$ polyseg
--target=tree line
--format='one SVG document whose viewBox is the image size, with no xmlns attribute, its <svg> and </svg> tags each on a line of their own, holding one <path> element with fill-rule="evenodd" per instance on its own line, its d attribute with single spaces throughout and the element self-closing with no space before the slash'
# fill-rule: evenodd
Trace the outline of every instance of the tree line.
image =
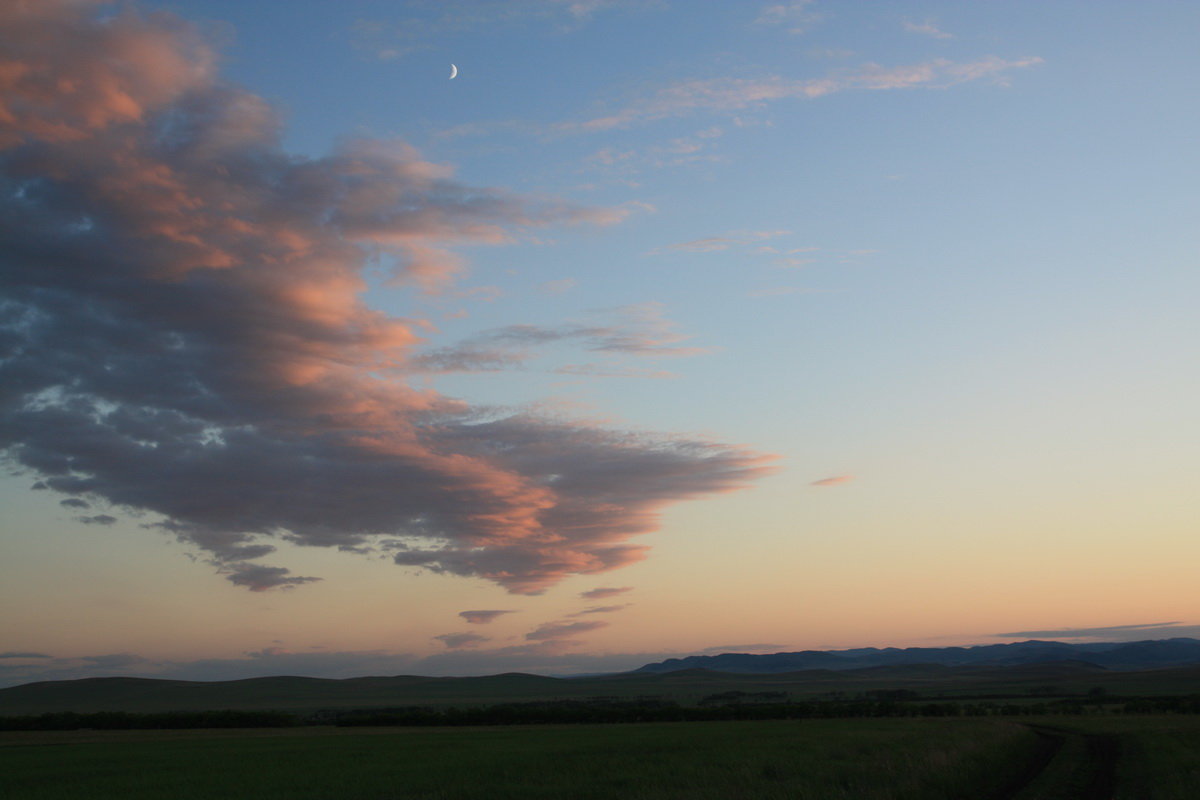
<svg viewBox="0 0 1200 800">
<path fill-rule="evenodd" d="M 731 721 L 738 720 L 916 717 L 1029 716 L 1096 713 L 1153 714 L 1200 714 L 1200 695 L 1173 697 L 1131 697 L 1093 696 L 1024 703 L 962 700 L 921 701 L 910 697 L 884 697 L 874 694 L 854 699 L 774 702 L 763 696 L 707 698 L 696 706 L 685 706 L 671 700 L 657 699 L 619 700 L 611 698 L 519 702 L 470 707 L 438 707 L 416 706 L 347 710 L 326 710 L 302 714 L 279 711 L 183 711 L 148 713 L 116 712 L 75 713 L 61 712 L 36 715 L 0 717 L 0 731 L 231 728 L 278 728 L 311 725 L 332 725 L 344 727 L 408 726 L 467 726 L 540 724 Z"/>
</svg>

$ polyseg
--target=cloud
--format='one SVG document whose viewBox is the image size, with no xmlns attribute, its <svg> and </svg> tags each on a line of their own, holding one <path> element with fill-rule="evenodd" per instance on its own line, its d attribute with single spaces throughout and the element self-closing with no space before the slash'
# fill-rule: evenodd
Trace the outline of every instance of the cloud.
<svg viewBox="0 0 1200 800">
<path fill-rule="evenodd" d="M 0 659 L 45 659 L 52 658 L 52 656 L 45 654 L 33 652 L 10 651 L 0 652 Z"/>
<path fill-rule="evenodd" d="M 680 345 L 689 338 L 675 331 L 673 325 L 664 315 L 661 304 L 648 303 L 611 309 L 617 320 L 603 325 L 574 323 L 555 326 L 511 325 L 479 332 L 458 343 L 431 349 L 413 356 L 410 363 L 415 370 L 437 373 L 472 372 L 490 372 L 521 368 L 534 357 L 537 349 L 565 343 L 581 346 L 586 350 L 600 354 L 667 357 L 689 356 L 709 352 L 701 348 Z M 575 374 L 588 374 L 584 365 L 558 369 Z"/>
<path fill-rule="evenodd" d="M 88 3 L 50 0 L 5 7 L 8 60 L 0 75 L 0 242 L 0 450 L 40 486 L 91 503 L 153 516 L 144 525 L 193 547 L 231 583 L 254 591 L 292 587 L 318 579 L 259 563 L 283 540 L 297 545 L 390 553 L 397 564 L 494 581 L 515 593 L 536 593 L 573 574 L 599 574 L 643 558 L 647 549 L 627 540 L 658 528 L 661 509 L 675 502 L 739 489 L 772 470 L 771 456 L 709 440 L 611 429 L 527 411 L 481 408 L 407 383 L 425 329 L 415 320 L 389 316 L 362 303 L 367 265 L 393 262 L 392 281 L 427 293 L 447 291 L 466 268 L 455 246 L 507 243 L 520 231 L 550 225 L 613 223 L 625 213 L 466 185 L 401 142 L 349 139 L 324 158 L 301 158 L 282 151 L 280 121 L 267 103 L 217 77 L 215 55 L 194 26 L 168 14 L 143 15 L 132 5 L 110 15 Z M 549 329 L 601 352 L 670 354 L 679 341 L 658 327 L 652 309 L 630 331 L 614 325 L 586 333 Z M 81 519 L 99 525 L 116 518 L 98 515 Z"/>
<path fill-rule="evenodd" d="M 762 241 L 790 235 L 792 231 L 780 230 L 768 230 L 764 231 L 740 231 L 725 235 L 705 237 L 670 245 L 653 250 L 650 254 L 659 254 L 669 251 L 678 251 L 695 253 L 700 252 L 710 252 L 727 250 L 734 248 L 744 249 Z M 761 252 L 765 249 L 760 245 L 756 252 Z"/>
<path fill-rule="evenodd" d="M 452 633 L 435 636 L 433 638 L 442 642 L 447 648 L 456 649 L 467 647 L 474 647 L 486 641 L 490 641 L 490 637 L 480 635 L 472 633 Z"/>
<path fill-rule="evenodd" d="M 572 622 L 558 621 L 543 624 L 533 631 L 526 634 L 525 639 L 533 641 L 557 640 L 568 639 L 573 636 L 608 627 L 610 623 L 599 621 Z"/>
<path fill-rule="evenodd" d="M 819 290 L 808 288 L 789 286 L 781 286 L 777 287 L 771 287 L 749 291 L 746 296 L 752 298 L 760 298 L 782 296 L 800 293 L 810 294 L 818 292 Z"/>
<path fill-rule="evenodd" d="M 551 371 L 557 374 L 571 375 L 589 377 L 610 377 L 656 379 L 669 379 L 678 377 L 677 373 L 661 370 L 652 370 L 629 367 L 612 367 L 593 364 L 567 364 L 555 368 Z"/>
<path fill-rule="evenodd" d="M 727 249 L 737 241 L 727 237 L 706 237 L 703 238 L 680 243 L 668 246 L 668 249 L 689 252 L 709 252 Z"/>
<path fill-rule="evenodd" d="M 569 615 L 573 617 L 581 616 L 590 614 L 605 613 L 613 613 L 629 607 L 629 604 L 595 607 L 591 607 Z"/>
<path fill-rule="evenodd" d="M 1102 639 L 1122 641 L 1164 637 L 1200 637 L 1200 625 L 1185 625 L 1178 621 L 1168 622 L 1084 628 L 1068 628 L 1011 632 L 992 635 L 999 638 L 1033 638 Z"/>
<path fill-rule="evenodd" d="M 697 651 L 701 654 L 765 652 L 773 653 L 786 651 L 789 646 L 780 644 L 768 643 L 760 643 L 756 644 L 745 644 L 723 645 L 710 647 Z"/>
<path fill-rule="evenodd" d="M 438 40 L 476 31 L 494 32 L 530 22 L 550 23 L 560 33 L 574 30 L 588 23 L 598 12 L 622 9 L 645 9 L 660 6 L 659 0 L 441 0 L 425 2 L 411 0 L 402 4 L 398 21 L 383 19 L 359 19 L 351 30 L 355 47 L 382 61 L 391 61 L 413 53 L 435 47 Z"/>
<path fill-rule="evenodd" d="M 90 504 L 87 502 L 78 498 L 69 498 L 60 501 L 60 506 L 67 508 L 74 508 L 85 509 L 90 508 Z"/>
<path fill-rule="evenodd" d="M 473 624 L 489 624 L 497 618 L 505 614 L 516 613 L 515 610 L 469 610 L 467 611 L 459 612 L 458 616 L 462 618 L 467 622 Z"/>
<path fill-rule="evenodd" d="M 259 546 L 259 548 L 245 548 L 240 551 L 215 551 L 224 556 L 220 569 L 234 585 L 245 587 L 251 591 L 258 592 L 282 588 L 289 588 L 322 580 L 318 577 L 292 576 L 287 568 L 245 563 L 236 559 L 258 557 L 274 551 L 272 546 Z"/>
<path fill-rule="evenodd" d="M 140 664 L 147 660 L 139 656 L 127 653 L 119 653 L 94 656 L 84 656 L 81 660 L 94 667 L 107 670 L 124 668 Z"/>
<path fill-rule="evenodd" d="M 82 516 L 78 516 L 73 519 L 83 524 L 92 525 L 110 526 L 118 522 L 117 518 L 106 514 L 97 514 L 99 515 Z"/>
<path fill-rule="evenodd" d="M 578 286 L 578 281 L 573 278 L 564 278 L 548 281 L 543 283 L 538 286 L 538 291 L 543 294 L 550 295 L 560 295 L 570 291 Z"/>
<path fill-rule="evenodd" d="M 640 150 L 620 150 L 607 146 L 599 149 L 584 159 L 586 166 L 613 174 L 629 176 L 635 175 L 645 169 L 657 169 L 723 161 L 721 156 L 713 152 L 718 141 L 723 135 L 723 128 L 712 126 L 686 136 L 673 138 L 665 142 L 648 146 Z"/>
<path fill-rule="evenodd" d="M 823 487 L 841 485 L 853 481 L 854 475 L 841 475 L 837 476 L 829 477 L 814 481 L 809 485 Z"/>
<path fill-rule="evenodd" d="M 722 78 L 685 81 L 666 87 L 611 114 L 579 122 L 560 123 L 559 132 L 594 132 L 628 127 L 634 124 L 703 112 L 728 112 L 760 107 L 772 102 L 788 99 L 812 99 L 845 91 L 861 90 L 944 89 L 968 82 L 987 79 L 1003 84 L 1007 72 L 1042 64 L 1042 58 L 1031 57 L 1012 60 L 990 56 L 971 62 L 958 62 L 942 59 L 890 68 L 869 62 L 855 70 L 837 70 L 822 78 L 806 79 L 790 79 L 777 76 L 757 79 Z"/>
<path fill-rule="evenodd" d="M 954 35 L 941 30 L 931 21 L 927 20 L 921 23 L 915 23 L 906 19 L 903 23 L 904 30 L 938 39 L 953 39 Z"/>
<path fill-rule="evenodd" d="M 580 593 L 579 597 L 586 599 L 598 600 L 616 596 L 632 591 L 634 587 L 601 587 Z"/>
<path fill-rule="evenodd" d="M 753 23 L 757 25 L 786 27 L 788 33 L 795 34 L 801 34 L 807 32 L 823 16 L 810 10 L 814 0 L 793 0 L 792 2 L 772 4 L 763 7 Z"/>
</svg>

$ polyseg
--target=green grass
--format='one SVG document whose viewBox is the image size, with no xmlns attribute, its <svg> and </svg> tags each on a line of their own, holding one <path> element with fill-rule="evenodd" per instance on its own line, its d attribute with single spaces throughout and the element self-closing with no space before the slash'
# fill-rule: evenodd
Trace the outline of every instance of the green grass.
<svg viewBox="0 0 1200 800">
<path fill-rule="evenodd" d="M 452 729 L 394 729 L 362 731 L 316 728 L 282 731 L 4 733 L 0 738 L 0 794 L 6 800 L 122 799 L 167 798 L 174 800 L 257 798 L 264 800 L 385 800 L 407 798 L 426 800 L 570 798 L 576 800 L 607 798 L 712 800 L 744 797 L 826 800 L 946 800 L 986 796 L 1007 776 L 1019 773 L 1033 748 L 1036 737 L 1022 725 L 988 720 L 902 720 L 886 719 Z"/>
</svg>

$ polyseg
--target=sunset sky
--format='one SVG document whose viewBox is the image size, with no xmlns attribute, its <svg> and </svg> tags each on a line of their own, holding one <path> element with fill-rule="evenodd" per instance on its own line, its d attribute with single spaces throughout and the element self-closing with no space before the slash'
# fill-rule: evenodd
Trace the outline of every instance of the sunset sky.
<svg viewBox="0 0 1200 800">
<path fill-rule="evenodd" d="M 863 2 L 826 0 L 775 3 L 666 0 L 183 0 L 113 4 L 75 0 L 8 0 L 0 5 L 0 447 L 9 457 L 0 485 L 0 684 L 114 674 L 210 679 L 273 675 L 568 673 L 624 670 L 669 656 L 710 652 L 984 644 L 1038 637 L 1075 641 L 1200 636 L 1197 518 L 1200 120 L 1200 5 L 1170 1 Z"/>
</svg>

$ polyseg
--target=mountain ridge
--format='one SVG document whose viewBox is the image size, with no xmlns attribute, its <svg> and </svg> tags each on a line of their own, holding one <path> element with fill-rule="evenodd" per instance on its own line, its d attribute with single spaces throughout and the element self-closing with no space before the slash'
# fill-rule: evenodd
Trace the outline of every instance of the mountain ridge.
<svg viewBox="0 0 1200 800">
<path fill-rule="evenodd" d="M 696 668 L 735 673 L 773 673 L 814 669 L 849 670 L 881 666 L 928 664 L 948 666 L 1009 666 L 1067 661 L 1081 661 L 1112 670 L 1143 670 L 1200 663 L 1200 640 L 1184 637 L 1171 639 L 1077 644 L 1035 639 L 1015 643 L 937 648 L 857 648 L 840 651 L 809 650 L 768 654 L 728 653 L 680 657 L 644 665 L 634 673 L 664 673 Z"/>
</svg>

